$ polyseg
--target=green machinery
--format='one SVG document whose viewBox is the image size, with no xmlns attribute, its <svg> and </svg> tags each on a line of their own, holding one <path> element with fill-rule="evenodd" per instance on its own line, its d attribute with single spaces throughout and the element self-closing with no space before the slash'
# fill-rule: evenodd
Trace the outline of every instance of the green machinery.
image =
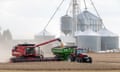
<svg viewBox="0 0 120 72">
<path fill-rule="evenodd" d="M 87 51 L 87 49 L 83 48 L 78 48 L 75 46 L 71 46 L 69 47 L 62 47 L 64 48 L 58 47 L 52 48 L 52 51 L 55 56 L 55 58 L 60 60 L 61 61 L 66 61 L 64 60 L 71 62 L 78 61 L 76 62 L 82 63 L 80 62 L 92 63 L 92 58 L 85 54 Z"/>
<path fill-rule="evenodd" d="M 61 58 L 63 60 L 67 60 L 70 54 L 75 52 L 75 47 L 62 47 L 64 48 L 54 47 L 56 48 L 52 48 L 52 51 L 54 55 L 56 55 L 57 58 Z"/>
</svg>

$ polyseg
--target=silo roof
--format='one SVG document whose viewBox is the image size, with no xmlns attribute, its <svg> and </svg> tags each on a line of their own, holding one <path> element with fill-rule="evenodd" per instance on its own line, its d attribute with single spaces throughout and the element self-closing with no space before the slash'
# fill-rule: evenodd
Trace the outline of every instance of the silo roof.
<svg viewBox="0 0 120 72">
<path fill-rule="evenodd" d="M 86 10 L 84 11 L 80 14 L 78 16 L 79 19 L 91 19 L 96 20 L 100 20 L 100 18 L 90 12 Z"/>
<path fill-rule="evenodd" d="M 118 35 L 110 31 L 104 27 L 104 28 L 99 31 L 98 33 L 102 36 L 118 36 Z"/>
</svg>

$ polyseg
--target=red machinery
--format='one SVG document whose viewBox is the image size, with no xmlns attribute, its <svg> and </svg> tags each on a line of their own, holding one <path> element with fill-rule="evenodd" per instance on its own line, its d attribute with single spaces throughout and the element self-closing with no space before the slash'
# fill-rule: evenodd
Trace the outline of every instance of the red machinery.
<svg viewBox="0 0 120 72">
<path fill-rule="evenodd" d="M 42 54 L 37 54 L 36 49 L 37 47 L 39 51 L 40 49 L 39 50 L 40 47 L 39 46 L 45 45 L 52 42 L 57 41 L 59 41 L 61 44 L 62 47 L 63 45 L 60 39 L 58 38 L 56 39 L 51 40 L 35 45 L 37 44 L 19 44 L 15 46 L 12 50 L 12 56 L 15 56 L 9 60 L 11 60 L 11 62 L 26 62 L 27 60 L 27 62 L 31 61 L 29 62 L 34 61 L 40 61 L 44 59 Z M 46 58 L 46 60 L 47 60 L 47 59 Z M 49 60 L 50 60 L 50 59 L 49 58 Z"/>
</svg>

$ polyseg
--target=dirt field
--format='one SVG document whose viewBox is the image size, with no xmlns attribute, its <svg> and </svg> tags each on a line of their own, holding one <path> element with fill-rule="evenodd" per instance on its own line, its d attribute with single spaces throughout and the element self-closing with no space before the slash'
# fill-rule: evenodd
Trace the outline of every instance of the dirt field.
<svg viewBox="0 0 120 72">
<path fill-rule="evenodd" d="M 111 53 L 107 54 L 89 54 L 89 57 L 90 55 L 93 59 L 93 63 L 92 64 L 86 63 L 69 62 L 34 62 L 18 63 L 0 63 L 0 72 L 27 72 L 29 69 L 29 72 L 39 72 L 37 71 L 46 72 L 50 71 L 53 72 L 59 72 L 57 71 L 66 72 L 74 72 L 72 71 L 77 72 L 104 72 L 102 71 L 107 72 L 120 72 L 120 53 Z"/>
</svg>

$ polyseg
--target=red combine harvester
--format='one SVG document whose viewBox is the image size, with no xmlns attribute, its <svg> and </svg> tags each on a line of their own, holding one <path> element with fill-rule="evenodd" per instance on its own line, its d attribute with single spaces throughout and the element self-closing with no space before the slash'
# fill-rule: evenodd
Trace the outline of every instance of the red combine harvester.
<svg viewBox="0 0 120 72">
<path fill-rule="evenodd" d="M 42 46 L 50 43 L 53 42 L 57 41 L 61 43 L 61 46 L 63 46 L 63 44 L 59 38 L 51 40 L 35 45 L 37 44 L 19 44 L 15 46 L 12 50 L 12 56 L 15 56 L 9 60 L 12 62 L 25 62 L 38 61 L 49 61 L 47 60 L 52 61 L 56 60 L 55 61 L 59 59 L 56 58 L 44 58 L 44 56 L 43 55 L 39 53 L 37 55 L 36 49 L 37 47 L 39 51 L 37 52 L 40 52 L 40 46 Z"/>
</svg>

